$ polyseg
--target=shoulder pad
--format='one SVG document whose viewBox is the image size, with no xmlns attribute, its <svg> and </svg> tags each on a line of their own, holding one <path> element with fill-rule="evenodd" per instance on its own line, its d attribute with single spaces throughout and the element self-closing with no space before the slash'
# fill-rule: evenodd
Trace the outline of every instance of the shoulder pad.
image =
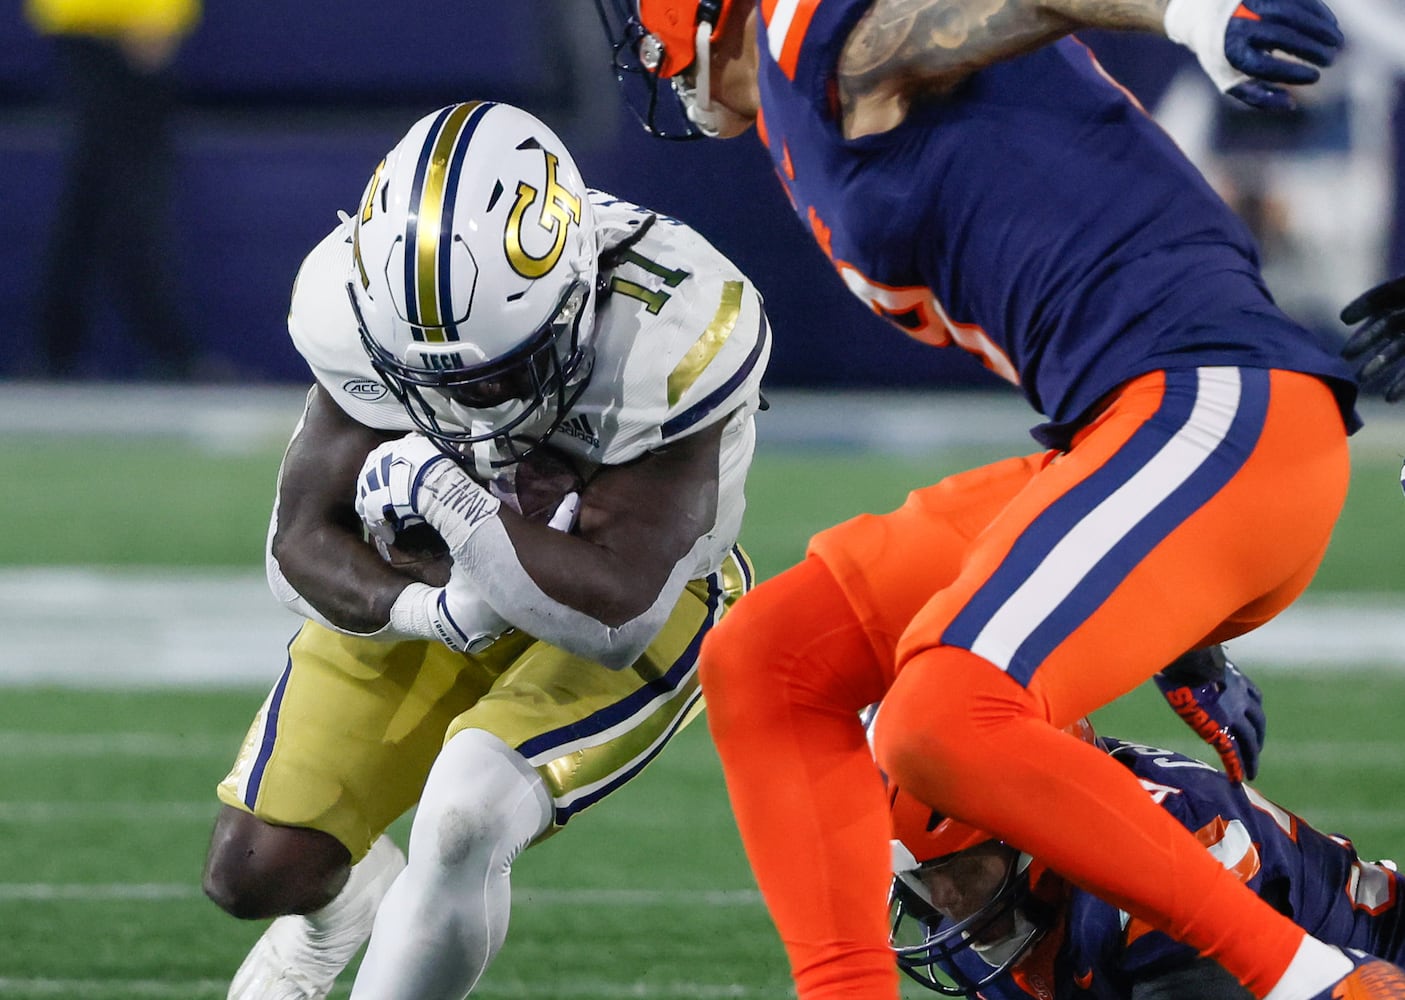
<svg viewBox="0 0 1405 1000">
<path fill-rule="evenodd" d="M 576 440 L 560 443 L 592 461 L 615 465 L 727 418 L 739 408 L 759 406 L 760 383 L 770 353 L 770 334 L 760 295 L 743 274 L 693 230 L 667 217 L 657 217 L 652 227 L 603 278 L 606 290 L 597 311 L 595 375 L 559 433 Z"/>
</svg>

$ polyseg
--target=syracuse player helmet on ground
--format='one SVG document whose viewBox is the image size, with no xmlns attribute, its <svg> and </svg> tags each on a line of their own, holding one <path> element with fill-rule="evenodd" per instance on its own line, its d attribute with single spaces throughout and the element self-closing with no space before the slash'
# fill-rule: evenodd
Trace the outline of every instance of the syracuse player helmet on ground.
<svg viewBox="0 0 1405 1000">
<path fill-rule="evenodd" d="M 614 67 L 628 101 L 647 130 L 658 138 L 689 139 L 718 136 L 723 110 L 711 100 L 711 49 L 732 6 L 732 0 L 596 0 L 596 7 L 612 47 Z"/>
<path fill-rule="evenodd" d="M 1034 890 L 1040 873 L 1031 871 L 1033 858 L 994 839 L 990 834 L 930 809 L 903 790 L 888 782 L 894 877 L 890 893 L 890 941 L 899 967 L 912 979 L 942 995 L 976 997 L 979 991 L 1009 973 L 1039 942 L 1057 917 L 1057 900 L 1043 900 Z M 1092 744 L 1097 740 L 1089 720 L 1080 719 L 1065 731 Z M 973 950 L 981 961 L 963 960 L 963 953 Z"/>
<path fill-rule="evenodd" d="M 474 444 L 493 440 L 508 457 L 521 458 L 554 431 L 584 387 L 592 369 L 593 303 L 598 258 L 592 209 L 580 173 L 564 144 L 548 127 L 527 113 L 505 104 L 470 102 L 443 108 L 419 120 L 373 173 L 354 221 L 352 267 L 346 283 L 370 362 L 421 431 L 451 456 L 464 458 Z"/>
</svg>

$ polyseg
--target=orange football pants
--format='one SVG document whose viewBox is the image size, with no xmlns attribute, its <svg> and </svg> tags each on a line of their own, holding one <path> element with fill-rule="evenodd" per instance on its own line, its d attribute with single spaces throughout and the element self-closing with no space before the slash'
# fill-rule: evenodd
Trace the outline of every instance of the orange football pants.
<svg viewBox="0 0 1405 1000">
<path fill-rule="evenodd" d="M 1063 452 L 1005 460 L 913 492 L 901 508 L 883 516 L 863 515 L 814 537 L 806 561 L 752 590 L 705 640 L 701 668 L 710 724 L 745 850 L 787 952 L 800 999 L 895 1000 L 898 976 L 887 944 L 886 893 L 891 878 L 885 793 L 873 753 L 889 779 L 946 815 L 955 816 L 1029 852 L 1076 883 L 1217 959 L 1260 998 L 1282 977 L 1305 932 L 1262 902 L 1149 797 L 1123 767 L 1060 729 L 1137 686 L 1184 651 L 1244 633 L 1271 618 L 1303 591 L 1320 560 L 1347 491 L 1348 455 L 1344 425 L 1331 391 L 1316 378 L 1284 371 L 1209 368 L 1151 373 L 1126 384 Z M 872 752 L 856 713 L 881 699 Z"/>
</svg>

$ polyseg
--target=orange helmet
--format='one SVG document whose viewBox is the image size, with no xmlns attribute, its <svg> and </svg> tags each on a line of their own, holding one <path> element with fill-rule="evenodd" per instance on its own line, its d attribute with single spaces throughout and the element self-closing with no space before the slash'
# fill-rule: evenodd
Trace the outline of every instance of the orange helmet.
<svg viewBox="0 0 1405 1000">
<path fill-rule="evenodd" d="M 650 134 L 666 139 L 691 139 L 715 134 L 708 75 L 711 45 L 719 36 L 735 0 L 594 0 L 611 48 L 615 73 L 628 103 Z M 697 64 L 694 81 L 684 80 L 682 73 Z"/>
<path fill-rule="evenodd" d="M 936 812 L 886 778 L 890 805 L 894 878 L 890 890 L 890 943 L 900 969 L 913 980 L 942 995 L 972 997 L 1008 973 L 1036 945 L 1056 917 L 1056 907 L 1032 894 L 1032 858 L 1009 847 L 1004 873 L 980 906 L 958 920 L 941 913 L 923 876 L 933 878 L 932 871 L 951 864 L 953 856 L 995 840 L 989 833 Z M 977 943 L 983 929 L 1009 923 L 1009 937 L 989 947 Z M 1064 731 L 1096 746 L 1096 736 L 1089 721 L 1083 717 Z"/>
<path fill-rule="evenodd" d="M 933 810 L 899 787 L 884 773 L 883 778 L 888 792 L 892 834 L 896 852 L 899 845 L 911 856 L 914 867 L 964 850 L 995 838 L 989 833 Z M 1081 717 L 1063 730 L 1084 742 L 1097 746 L 1097 737 L 1089 719 Z M 863 720 L 870 737 L 878 706 L 874 705 L 865 710 Z"/>
<path fill-rule="evenodd" d="M 731 6 L 733 0 L 638 0 L 638 19 L 645 31 L 657 41 L 661 50 L 658 71 L 660 76 L 666 79 L 671 78 L 688 68 L 696 58 L 696 42 L 699 25 L 706 24 L 710 27 L 709 40 L 716 42 L 725 17 Z"/>
<path fill-rule="evenodd" d="M 993 839 L 988 833 L 931 809 L 895 784 L 888 783 L 889 803 L 895 858 L 900 845 L 910 856 L 914 867 L 941 858 L 954 854 Z"/>
</svg>

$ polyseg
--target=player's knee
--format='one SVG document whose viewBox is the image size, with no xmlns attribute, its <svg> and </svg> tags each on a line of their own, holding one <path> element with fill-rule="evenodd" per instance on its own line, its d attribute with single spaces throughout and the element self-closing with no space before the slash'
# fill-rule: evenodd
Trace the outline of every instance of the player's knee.
<svg viewBox="0 0 1405 1000">
<path fill-rule="evenodd" d="M 970 738 L 968 730 L 969 716 L 963 707 L 954 706 L 928 684 L 914 684 L 911 671 L 904 673 L 886 696 L 873 726 L 872 741 L 875 757 L 882 769 L 901 784 L 903 776 L 937 764 L 946 765 L 960 753 L 964 741 Z"/>
<path fill-rule="evenodd" d="M 871 741 L 874 757 L 881 770 L 900 787 L 908 787 L 912 774 L 942 759 L 941 742 L 937 734 L 928 726 L 916 725 L 886 700 L 871 731 Z"/>
<path fill-rule="evenodd" d="M 416 823 L 425 823 L 433 849 L 428 859 L 440 868 L 452 870 L 483 866 L 503 839 L 505 828 L 502 814 L 489 803 L 480 801 L 460 801 L 443 804 L 417 819 Z M 417 838 L 415 847 L 423 843 Z"/>
<path fill-rule="evenodd" d="M 767 581 L 738 602 L 706 636 L 700 651 L 700 682 L 708 703 L 709 727 L 715 740 L 751 737 L 768 730 L 781 717 L 854 714 L 882 696 L 890 672 L 881 664 L 856 612 L 822 561 L 812 558 Z"/>
<path fill-rule="evenodd" d="M 907 665 L 885 697 L 871 733 L 875 757 L 882 769 L 901 785 L 911 786 L 963 781 L 965 776 L 986 773 L 1011 739 L 1010 728 L 1029 714 L 1029 695 L 987 661 L 965 650 L 935 646 Z"/>
<path fill-rule="evenodd" d="M 518 853 L 550 824 L 551 800 L 540 777 L 526 761 L 498 738 L 482 730 L 468 729 L 454 735 L 446 744 L 429 775 L 416 817 L 411 842 L 412 864 L 429 863 L 443 869 L 481 869 L 494 865 L 509 865 Z"/>
<path fill-rule="evenodd" d="M 944 811 L 955 806 L 951 796 L 967 785 L 974 775 L 972 764 L 982 758 L 971 744 L 963 743 L 953 727 L 945 727 L 931 720 L 908 717 L 886 718 L 888 706 L 886 702 L 872 733 L 874 758 L 891 784 Z"/>
<path fill-rule="evenodd" d="M 239 919 L 265 919 L 292 913 L 308 913 L 328 904 L 344 885 L 350 869 L 350 852 L 334 838 L 318 830 L 270 825 L 249 814 L 226 806 L 217 820 L 202 878 L 203 893 L 225 912 Z"/>
</svg>

